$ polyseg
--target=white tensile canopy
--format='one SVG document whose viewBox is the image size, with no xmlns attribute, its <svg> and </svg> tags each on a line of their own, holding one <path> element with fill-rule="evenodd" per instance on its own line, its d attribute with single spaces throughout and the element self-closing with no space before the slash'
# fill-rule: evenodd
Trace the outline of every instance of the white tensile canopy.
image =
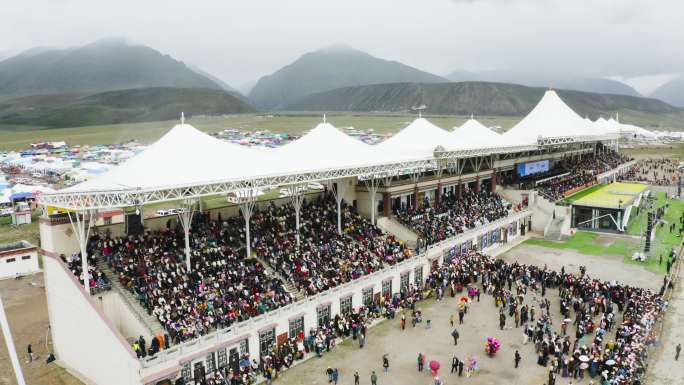
<svg viewBox="0 0 684 385">
<path fill-rule="evenodd" d="M 377 153 L 372 146 L 350 136 L 342 132 L 331 124 L 323 122 L 319 124 L 300 138 L 281 147 L 271 150 L 279 159 L 288 159 L 290 167 L 296 169 L 292 171 L 311 169 L 313 165 L 317 168 L 334 168 L 373 163 L 377 160 Z"/>
<path fill-rule="evenodd" d="M 382 155 L 385 159 L 415 159 L 433 156 L 436 147 L 441 146 L 448 148 L 457 148 L 459 145 L 456 139 L 452 134 L 421 117 L 415 120 L 406 127 L 388 139 L 374 146 Z"/>
<path fill-rule="evenodd" d="M 506 143 L 501 134 L 495 132 L 481 123 L 472 117 L 459 127 L 454 128 L 452 134 L 463 148 L 471 148 L 494 147 L 502 146 L 511 143 Z"/>
<path fill-rule="evenodd" d="M 596 131 L 591 128 L 590 124 L 581 117 L 561 100 L 557 93 L 552 90 L 547 90 L 540 101 L 530 113 L 517 124 L 502 135 L 506 140 L 511 141 L 530 143 L 535 143 L 539 137 L 562 137 L 599 135 Z"/>
<path fill-rule="evenodd" d="M 198 130 L 187 124 L 179 124 L 174 127 L 164 136 L 137 155 L 97 177 L 60 191 L 60 193 L 79 192 L 88 192 L 130 189 L 149 189 L 193 185 L 256 175 L 263 175 L 274 169 L 269 159 L 273 157 L 266 151 L 247 148 L 220 140 Z"/>
</svg>

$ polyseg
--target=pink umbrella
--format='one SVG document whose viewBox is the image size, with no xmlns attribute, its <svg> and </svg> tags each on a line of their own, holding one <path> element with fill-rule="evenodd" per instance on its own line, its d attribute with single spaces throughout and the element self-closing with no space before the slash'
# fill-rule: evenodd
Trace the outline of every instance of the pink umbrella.
<svg viewBox="0 0 684 385">
<path fill-rule="evenodd" d="M 431 360 L 429 363 L 429 368 L 431 369 L 433 376 L 436 376 L 438 371 L 440 367 L 440 363 L 439 362 L 435 360 Z"/>
</svg>

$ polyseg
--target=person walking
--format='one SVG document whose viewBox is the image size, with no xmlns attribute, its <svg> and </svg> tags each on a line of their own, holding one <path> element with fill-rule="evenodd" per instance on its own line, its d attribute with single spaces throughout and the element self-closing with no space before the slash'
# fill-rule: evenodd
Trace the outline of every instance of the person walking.
<svg viewBox="0 0 684 385">
<path fill-rule="evenodd" d="M 27 352 L 29 360 L 28 362 L 33 362 L 34 358 L 32 347 L 32 345 L 28 343 Z"/>
<path fill-rule="evenodd" d="M 463 324 L 464 315 L 465 313 L 463 308 L 459 308 L 458 316 L 459 318 L 459 324 Z"/>
<path fill-rule="evenodd" d="M 451 335 L 454 341 L 454 345 L 457 345 L 458 340 L 459 336 L 457 329 L 453 329 Z"/>
<path fill-rule="evenodd" d="M 464 362 L 461 360 L 459 360 L 458 367 L 458 375 L 459 377 L 462 376 L 463 371 L 464 367 Z"/>
<path fill-rule="evenodd" d="M 371 385 L 377 385 L 377 376 L 375 372 L 376 371 L 372 371 L 371 378 L 370 376 L 371 381 Z"/>
<path fill-rule="evenodd" d="M 454 315 L 452 314 L 450 314 L 450 319 L 449 317 L 450 322 L 450 326 L 453 327 L 454 325 Z"/>
<path fill-rule="evenodd" d="M 384 373 L 386 373 L 387 374 L 389 370 L 389 362 L 388 355 L 386 354 L 384 354 L 382 358 L 383 363 L 383 367 Z"/>
<path fill-rule="evenodd" d="M 676 362 L 678 360 L 681 350 L 681 343 L 680 343 L 676 346 L 676 351 L 675 358 Z"/>
<path fill-rule="evenodd" d="M 333 380 L 333 369 L 331 367 L 327 367 L 326 372 L 326 374 L 328 378 L 328 383 L 331 383 Z"/>
<path fill-rule="evenodd" d="M 422 354 L 422 353 L 419 352 L 417 359 L 417 363 L 418 371 L 421 372 L 423 371 L 424 363 L 424 358 Z"/>
<path fill-rule="evenodd" d="M 458 371 L 458 367 L 459 359 L 458 359 L 455 354 L 452 359 L 451 368 L 451 372 L 453 375 L 453 373 Z"/>
<path fill-rule="evenodd" d="M 332 383 L 335 385 L 337 385 L 339 377 L 339 373 L 338 368 L 334 368 L 333 370 L 332 377 Z"/>
<path fill-rule="evenodd" d="M 515 368 L 518 368 L 520 360 L 521 360 L 521 355 L 520 355 L 518 350 L 516 350 L 515 353 L 514 360 L 515 364 Z"/>
<path fill-rule="evenodd" d="M 400 320 L 401 325 L 401 329 L 404 330 L 405 330 L 406 322 L 406 317 L 404 313 L 402 311 L 401 318 L 401 322 Z"/>
<path fill-rule="evenodd" d="M 360 333 L 359 336 L 359 348 L 362 349 L 364 347 L 365 343 L 365 333 Z"/>
<path fill-rule="evenodd" d="M 360 376 L 358 372 L 359 371 L 355 371 L 354 376 L 354 385 L 360 385 Z"/>
</svg>

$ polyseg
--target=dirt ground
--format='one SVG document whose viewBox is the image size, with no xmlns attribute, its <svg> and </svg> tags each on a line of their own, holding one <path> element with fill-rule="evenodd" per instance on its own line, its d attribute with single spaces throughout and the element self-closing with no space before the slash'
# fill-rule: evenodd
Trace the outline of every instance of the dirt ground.
<svg viewBox="0 0 684 385">
<path fill-rule="evenodd" d="M 370 330 L 366 347 L 361 349 L 352 341 L 346 343 L 319 359 L 315 358 L 285 372 L 276 384 L 291 385 L 328 383 L 324 371 L 329 366 L 338 368 L 340 373 L 340 384 L 353 384 L 353 373 L 358 370 L 363 384 L 369 384 L 372 370 L 379 375 L 378 385 L 426 385 L 434 383 L 428 373 L 419 373 L 415 365 L 418 352 L 427 353 L 428 360 L 435 359 L 441 363 L 440 377 L 446 385 L 466 382 L 473 385 L 519 385 L 542 384 L 546 382 L 549 369 L 537 366 L 533 344 L 522 345 L 522 329 L 513 327 L 512 320 L 508 318 L 505 330 L 499 330 L 497 312 L 490 296 L 482 296 L 482 302 L 473 304 L 466 317 L 465 325 L 456 325 L 460 335 L 458 346 L 454 346 L 450 334 L 449 315 L 456 313 L 456 300 L 449 298 L 439 302 L 431 301 L 420 305 L 427 319 L 432 319 L 433 326 L 429 331 L 424 324 L 414 329 L 409 326 L 404 332 L 400 329 L 398 320 L 387 321 Z M 590 275 L 636 285 L 658 288 L 662 278 L 637 266 L 624 265 L 619 257 L 582 255 L 571 250 L 552 250 L 535 246 L 521 245 L 502 255 L 505 260 L 549 266 L 559 270 L 564 264 L 566 271 L 578 271 L 580 265 L 585 265 Z M 472 377 L 466 380 L 450 373 L 450 360 L 455 353 L 461 360 L 475 354 L 481 369 Z M 483 343 L 488 336 L 498 337 L 503 346 L 495 358 L 487 358 L 483 352 Z M 547 295 L 551 301 L 555 326 L 560 324 L 557 290 L 548 290 Z M 388 374 L 382 373 L 382 354 L 389 354 L 390 370 Z M 514 369 L 513 358 L 517 348 L 523 357 L 519 369 Z M 557 378 L 557 384 L 567 385 L 567 379 Z M 528 294 L 525 302 L 532 303 L 532 295 Z M 586 378 L 581 383 L 589 383 Z"/>
<path fill-rule="evenodd" d="M 49 352 L 50 345 L 46 348 L 46 338 L 48 323 L 47 307 L 42 273 L 17 280 L 12 279 L 0 281 L 0 293 L 2 297 L 16 348 L 21 362 L 26 383 L 30 385 L 78 385 L 83 384 L 54 364 L 46 364 L 45 360 Z M 12 384 L 17 384 L 7 351 L 4 336 L 0 332 L 0 385 Z M 34 356 L 34 362 L 28 363 L 27 349 L 28 344 L 32 345 Z"/>
</svg>

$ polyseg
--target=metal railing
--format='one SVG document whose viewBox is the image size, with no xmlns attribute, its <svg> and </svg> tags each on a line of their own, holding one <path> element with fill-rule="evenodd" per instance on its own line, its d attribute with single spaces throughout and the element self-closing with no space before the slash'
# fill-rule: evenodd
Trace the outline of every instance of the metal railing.
<svg viewBox="0 0 684 385">
<path fill-rule="evenodd" d="M 360 289 L 366 286 L 370 280 L 379 276 L 394 273 L 398 270 L 403 270 L 408 265 L 414 265 L 421 260 L 433 256 L 436 250 L 441 250 L 455 245 L 480 234 L 488 232 L 497 227 L 530 216 L 532 210 L 526 209 L 486 224 L 475 229 L 471 229 L 451 238 L 429 246 L 424 253 L 419 253 L 414 256 L 388 267 L 335 287 L 325 291 L 271 311 L 189 341 L 176 345 L 160 352 L 154 356 L 145 358 L 141 360 L 143 368 L 148 368 L 172 359 L 178 359 L 204 348 L 218 344 L 247 333 L 247 330 L 252 330 L 260 324 L 279 319 L 284 314 L 292 314 L 306 307 L 310 304 L 324 301 L 343 290 Z"/>
</svg>

